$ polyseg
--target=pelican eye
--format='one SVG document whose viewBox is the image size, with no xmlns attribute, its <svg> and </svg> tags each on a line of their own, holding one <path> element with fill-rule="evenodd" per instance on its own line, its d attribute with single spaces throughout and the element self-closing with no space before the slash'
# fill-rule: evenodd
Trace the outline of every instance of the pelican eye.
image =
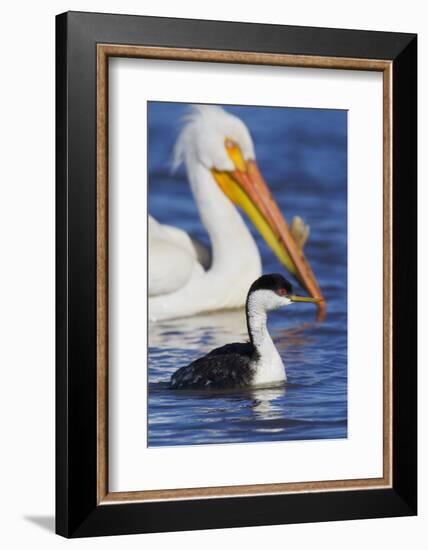
<svg viewBox="0 0 428 550">
<path fill-rule="evenodd" d="M 227 153 L 229 157 L 232 161 L 234 165 L 235 169 L 241 172 L 246 172 L 246 163 L 243 156 L 241 151 L 239 145 L 229 138 L 227 136 L 224 141 L 225 148 Z"/>
</svg>

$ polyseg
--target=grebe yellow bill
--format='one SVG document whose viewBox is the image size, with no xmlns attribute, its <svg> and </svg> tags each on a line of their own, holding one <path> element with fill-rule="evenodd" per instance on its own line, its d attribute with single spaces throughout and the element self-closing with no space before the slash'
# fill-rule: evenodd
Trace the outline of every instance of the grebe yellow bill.
<svg viewBox="0 0 428 550">
<path fill-rule="evenodd" d="M 283 362 L 269 334 L 267 326 L 267 312 L 292 304 L 294 302 L 306 302 L 317 303 L 320 299 L 293 295 L 292 286 L 281 274 L 268 274 L 260 277 L 250 287 L 246 302 L 246 315 L 248 332 L 250 341 L 245 343 L 231 343 L 215 349 L 206 355 L 179 369 L 172 375 L 170 385 L 171 389 L 231 389 L 278 384 L 286 381 L 286 374 Z"/>
</svg>

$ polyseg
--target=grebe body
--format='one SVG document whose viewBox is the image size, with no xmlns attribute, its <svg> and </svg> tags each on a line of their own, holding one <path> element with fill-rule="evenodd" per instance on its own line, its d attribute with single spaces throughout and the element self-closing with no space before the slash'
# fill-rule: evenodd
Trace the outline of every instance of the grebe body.
<svg viewBox="0 0 428 550">
<path fill-rule="evenodd" d="M 280 274 L 261 275 L 251 286 L 248 292 L 245 308 L 249 338 L 249 342 L 227 344 L 213 350 L 208 354 L 177 370 L 171 377 L 170 385 L 171 389 L 217 389 L 217 390 L 276 385 L 286 381 L 286 371 L 281 357 L 272 340 L 267 327 L 267 312 L 292 304 L 294 302 L 317 302 L 317 299 L 293 295 L 291 284 Z"/>
</svg>

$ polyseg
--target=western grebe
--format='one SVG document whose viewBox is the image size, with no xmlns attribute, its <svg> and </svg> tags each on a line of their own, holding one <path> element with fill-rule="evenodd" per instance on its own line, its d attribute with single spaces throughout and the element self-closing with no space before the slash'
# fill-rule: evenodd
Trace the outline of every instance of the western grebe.
<svg viewBox="0 0 428 550">
<path fill-rule="evenodd" d="M 174 389 L 230 389 L 257 386 L 266 386 L 280 383 L 286 381 L 286 374 L 283 362 L 270 336 L 267 326 L 267 312 L 289 305 L 294 302 L 309 302 L 316 303 L 320 299 L 297 296 L 292 294 L 292 286 L 281 274 L 268 274 L 260 277 L 250 287 L 246 301 L 246 315 L 248 332 L 250 341 L 245 343 L 231 343 L 215 349 L 206 355 L 179 369 L 171 376 L 170 387 Z"/>
</svg>

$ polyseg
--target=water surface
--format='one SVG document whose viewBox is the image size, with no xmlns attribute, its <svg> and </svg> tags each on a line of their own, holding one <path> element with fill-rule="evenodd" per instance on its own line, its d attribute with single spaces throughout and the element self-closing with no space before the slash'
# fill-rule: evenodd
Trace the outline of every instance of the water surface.
<svg viewBox="0 0 428 550">
<path fill-rule="evenodd" d="M 237 310 L 151 324 L 149 330 L 148 446 L 337 438 L 347 437 L 347 116 L 345 111 L 279 108 L 226 107 L 247 124 L 254 139 L 258 164 L 281 210 L 289 222 L 298 213 L 312 228 L 305 250 L 327 302 L 328 313 L 325 322 L 316 323 L 313 305 L 298 304 L 270 313 L 269 328 L 286 367 L 288 380 L 284 386 L 247 391 L 223 392 L 169 391 L 167 384 L 172 373 L 217 346 L 247 339 L 244 310 Z M 178 226 L 192 234 L 208 245 L 209 241 L 195 207 L 184 169 L 172 174 L 170 170 L 173 145 L 178 132 L 180 118 L 187 112 L 184 104 L 149 102 L 149 211 L 158 221 Z M 261 252 L 264 273 L 279 272 L 286 274 L 276 258 L 250 223 L 248 224 Z"/>
</svg>

